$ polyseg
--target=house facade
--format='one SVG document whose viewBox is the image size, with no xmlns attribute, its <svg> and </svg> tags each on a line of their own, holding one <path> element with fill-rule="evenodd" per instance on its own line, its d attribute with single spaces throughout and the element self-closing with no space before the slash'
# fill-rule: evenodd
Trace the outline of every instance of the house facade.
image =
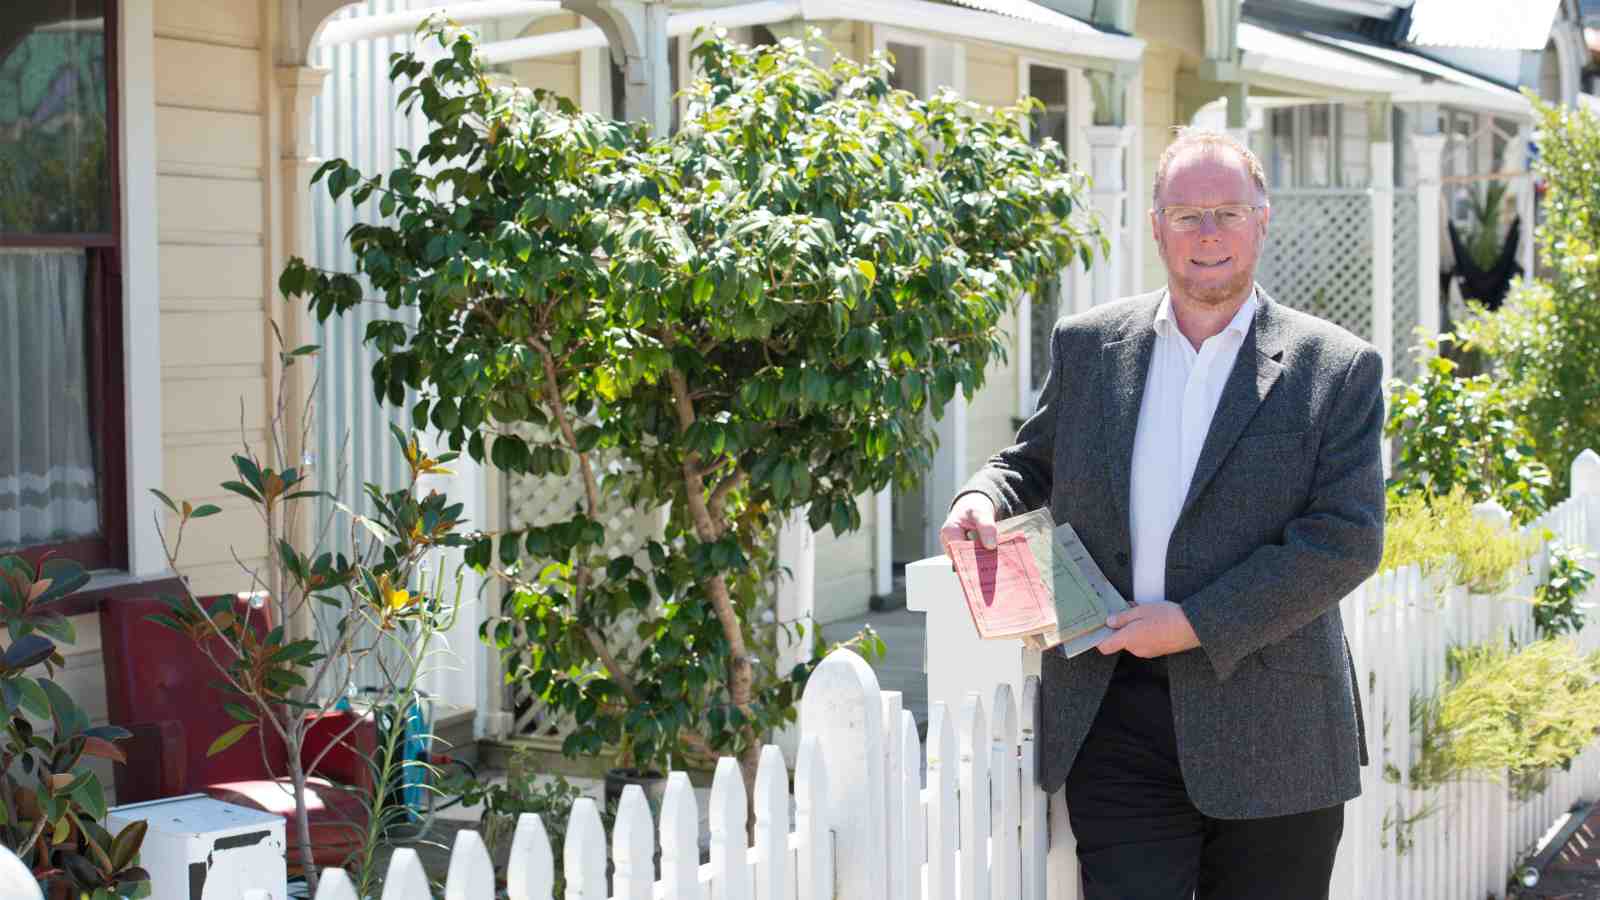
<svg viewBox="0 0 1600 900">
<path fill-rule="evenodd" d="M 373 172 L 421 138 L 421 124 L 395 113 L 387 54 L 409 46 L 415 23 L 437 7 L 480 32 L 482 49 L 506 79 L 563 93 L 594 113 L 627 114 L 626 78 L 584 4 L 521 0 L 40 0 L 0 21 L 0 305 L 9 325 L 0 430 L 0 548 L 80 557 L 98 571 L 81 602 L 66 681 L 98 721 L 105 715 L 94 603 L 157 590 L 171 576 L 153 522 L 161 510 L 149 489 L 223 507 L 184 543 L 185 568 L 203 595 L 243 589 L 237 562 L 262 559 L 266 541 L 249 510 L 218 488 L 241 441 L 262 452 L 272 412 L 304 401 L 309 372 L 279 397 L 274 328 L 291 344 L 323 342 L 321 401 L 307 445 L 283 448 L 326 480 L 394 482 L 400 470 L 387 439 L 388 415 L 372 405 L 359 317 L 318 327 L 276 293 L 276 275 L 291 254 L 348 270 L 339 237 L 352 222 L 378 213 L 329 201 L 307 183 L 319 159 L 340 155 Z M 895 54 L 897 86 L 925 95 L 943 85 L 995 106 L 1027 93 L 1044 101 L 1035 138 L 1053 137 L 1095 179 L 1091 200 L 1110 227 L 1112 254 L 1088 270 L 1068 269 L 1005 320 L 1012 350 L 976 397 L 955 404 L 935 423 L 942 448 L 921 489 L 860 497 L 864 528 L 845 537 L 792 526 L 780 537 L 783 557 L 798 574 L 780 599 L 780 618 L 816 622 L 851 617 L 893 591 L 897 567 L 937 552 L 936 530 L 952 491 L 1032 413 L 1047 364 L 1048 329 L 1058 316 L 1164 282 L 1145 218 L 1156 161 L 1176 125 L 1209 124 L 1246 139 L 1267 164 L 1275 214 L 1261 280 L 1282 302 L 1316 310 L 1377 344 L 1401 372 L 1412 325 L 1438 330 L 1449 309 L 1447 221 L 1468 225 L 1471 203 L 1493 179 L 1508 183 L 1506 206 L 1522 219 L 1520 260 L 1531 271 L 1535 189 L 1527 174 L 1532 119 L 1522 86 L 1553 102 L 1584 103 L 1590 62 L 1583 34 L 1587 2 L 1483 3 L 1484 15 L 1460 13 L 1460 0 L 857 0 L 758 0 L 667 10 L 668 59 L 652 61 L 652 88 L 685 84 L 693 29 L 722 24 L 738 39 L 763 43 L 819 27 L 837 52 L 861 59 L 878 50 Z M 494 602 L 486 593 L 452 638 L 459 660 L 431 686 L 451 706 L 475 710 L 479 735 L 517 730 L 517 718 L 473 632 Z M 533 523 L 562 500 L 558 484 L 509 480 L 465 466 L 446 485 L 482 527 Z M 657 527 L 652 511 L 613 510 L 612 530 L 637 541 Z M 1497 6 L 1520 10 L 1514 20 L 1493 19 Z"/>
</svg>

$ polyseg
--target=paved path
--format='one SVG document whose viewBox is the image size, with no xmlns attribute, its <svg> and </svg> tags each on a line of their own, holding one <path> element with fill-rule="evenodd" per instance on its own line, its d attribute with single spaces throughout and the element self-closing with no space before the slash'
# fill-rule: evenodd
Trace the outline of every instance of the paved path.
<svg viewBox="0 0 1600 900">
<path fill-rule="evenodd" d="M 848 639 L 859 632 L 863 626 L 870 625 L 887 644 L 887 658 L 876 663 L 875 668 L 881 689 L 902 691 L 904 707 L 911 710 L 924 735 L 928 716 L 927 684 L 923 666 L 925 646 L 924 614 L 901 609 L 878 612 L 870 612 L 863 616 L 824 625 L 821 630 L 825 641 L 831 642 Z"/>
</svg>

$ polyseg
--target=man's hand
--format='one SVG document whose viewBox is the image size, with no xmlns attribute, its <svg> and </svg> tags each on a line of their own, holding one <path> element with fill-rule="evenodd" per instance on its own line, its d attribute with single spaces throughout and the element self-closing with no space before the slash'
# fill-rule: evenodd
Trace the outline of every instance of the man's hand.
<svg viewBox="0 0 1600 900">
<path fill-rule="evenodd" d="M 1199 641 L 1181 606 L 1165 600 L 1150 600 L 1109 616 L 1107 624 L 1117 631 L 1099 644 L 1098 649 L 1103 654 L 1110 655 L 1123 649 L 1141 658 L 1152 658 L 1185 651 L 1199 646 Z"/>
<path fill-rule="evenodd" d="M 950 541 L 977 539 L 983 547 L 991 549 L 997 546 L 998 534 L 995 522 L 995 509 L 993 501 L 983 493 L 974 492 L 961 495 L 953 505 L 940 531 L 940 538 L 945 554 L 950 557 Z"/>
</svg>

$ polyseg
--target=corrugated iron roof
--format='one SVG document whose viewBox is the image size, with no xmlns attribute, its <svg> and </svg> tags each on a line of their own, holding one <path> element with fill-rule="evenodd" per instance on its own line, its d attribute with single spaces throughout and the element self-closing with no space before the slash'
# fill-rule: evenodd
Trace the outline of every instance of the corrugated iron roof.
<svg viewBox="0 0 1600 900">
<path fill-rule="evenodd" d="M 1096 28 L 1080 20 L 1044 7 L 1030 0 L 947 0 L 956 5 L 1027 21 L 1085 33 L 1100 33 Z M 915 23 L 906 23 L 913 28 Z"/>
<path fill-rule="evenodd" d="M 1505 49 L 1539 50 L 1546 46 L 1560 0 L 1424 0 L 1416 0 L 1412 8 L 1410 30 L 1406 40 L 1413 45 Z"/>
</svg>

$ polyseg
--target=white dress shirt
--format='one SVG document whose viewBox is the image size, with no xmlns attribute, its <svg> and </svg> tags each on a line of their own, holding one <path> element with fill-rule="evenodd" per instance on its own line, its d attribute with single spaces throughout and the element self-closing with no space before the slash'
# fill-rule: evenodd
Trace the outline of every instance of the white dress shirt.
<svg viewBox="0 0 1600 900">
<path fill-rule="evenodd" d="M 1224 387 L 1258 306 L 1254 289 L 1224 330 L 1204 341 L 1198 352 L 1180 331 L 1172 310 L 1170 294 L 1164 295 L 1155 317 L 1156 338 L 1139 414 L 1131 467 L 1130 527 L 1135 601 L 1165 600 L 1166 561 L 1171 534 L 1188 493 L 1199 456 Z"/>
</svg>

